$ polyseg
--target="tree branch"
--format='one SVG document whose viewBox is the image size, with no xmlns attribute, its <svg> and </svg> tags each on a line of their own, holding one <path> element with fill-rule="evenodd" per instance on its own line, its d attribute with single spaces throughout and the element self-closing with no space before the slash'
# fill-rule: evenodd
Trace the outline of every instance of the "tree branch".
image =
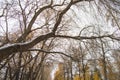
<svg viewBox="0 0 120 80">
<path fill-rule="evenodd" d="M 63 55 L 72 59 L 73 61 L 73 57 L 70 56 L 62 52 L 51 51 L 47 51 L 40 49 L 28 49 L 28 51 L 38 51 L 42 52 L 47 53 L 59 54 Z"/>
<path fill-rule="evenodd" d="M 69 10 L 72 5 L 82 1 L 85 1 L 83 0 L 77 0 L 75 1 L 71 0 L 71 1 L 68 5 L 64 10 L 60 12 L 55 24 L 53 30 L 51 30 L 55 33 L 59 25 L 62 20 L 64 14 Z M 93 1 L 91 0 L 84 0 L 87 1 Z"/>
<path fill-rule="evenodd" d="M 17 42 L 20 42 L 24 40 L 31 31 L 31 29 L 35 21 L 40 14 L 42 12 L 46 9 L 51 7 L 52 4 L 45 6 L 41 8 L 35 13 L 33 17 L 29 23 L 27 28 L 25 32 L 17 39 Z"/>
<path fill-rule="evenodd" d="M 111 35 L 107 35 L 97 36 L 85 37 L 87 36 L 73 36 L 61 35 L 56 35 L 53 37 L 64 38 L 69 38 L 77 40 L 89 39 L 93 39 L 104 38 L 108 37 L 108 38 L 120 41 L 120 38 L 116 38 Z"/>
<path fill-rule="evenodd" d="M 4 59 L 9 57 L 9 55 L 10 55 L 17 52 L 22 52 L 26 51 L 34 46 L 38 43 L 49 38 L 53 36 L 53 33 L 49 33 L 45 35 L 42 35 L 33 40 L 33 41 L 25 43 L 18 43 L 8 46 L 4 47 L 4 46 L 0 48 L 0 62 Z"/>
<path fill-rule="evenodd" d="M 47 39 L 52 37 L 67 38 L 71 38 L 76 40 L 87 39 L 93 39 L 106 37 L 108 36 L 103 36 L 99 37 L 101 36 L 97 37 L 82 37 L 74 36 L 76 37 L 67 36 L 59 35 L 55 35 L 55 33 L 61 21 L 64 14 L 69 10 L 72 5 L 78 2 L 82 1 L 84 0 L 75 1 L 71 0 L 71 2 L 69 4 L 59 15 L 55 25 L 54 26 L 53 30 L 51 31 L 54 31 L 45 35 L 42 35 L 38 37 L 30 42 L 24 43 L 18 43 L 8 46 L 4 47 L 4 46 L 0 48 L 0 62 L 5 59 L 9 57 L 9 55 L 14 54 L 12 53 L 22 52 L 26 51 L 34 46 L 38 43 L 44 40 L 48 40 Z M 39 14 L 44 10 L 51 7 L 52 3 L 51 1 L 51 4 L 44 7 L 38 10 L 33 17 L 28 25 L 27 31 L 21 36 L 17 39 L 17 42 L 22 42 L 20 41 L 24 40 L 31 30 L 31 28 Z"/>
</svg>

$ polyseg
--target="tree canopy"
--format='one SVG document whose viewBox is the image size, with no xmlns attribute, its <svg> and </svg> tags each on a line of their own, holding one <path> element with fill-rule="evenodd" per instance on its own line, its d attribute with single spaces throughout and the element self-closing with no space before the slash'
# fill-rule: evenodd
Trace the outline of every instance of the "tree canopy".
<svg viewBox="0 0 120 80">
<path fill-rule="evenodd" d="M 52 67 L 62 62 L 63 69 L 61 74 L 59 69 L 56 73 L 55 80 L 58 80 L 56 76 L 62 75 L 62 78 L 59 80 L 88 80 L 88 75 L 90 79 L 98 80 L 96 79 L 112 80 L 114 79 L 119 80 L 119 76 L 120 68 L 119 64 L 120 40 L 120 0 L 6 0 L 4 1 L 0 0 L 0 75 L 1 73 L 0 79 L 9 80 L 43 80 L 50 79 L 52 71 Z M 89 69 L 85 68 L 89 66 Z M 49 75 L 48 77 L 43 75 Z M 48 67 L 45 66 L 50 66 Z"/>
</svg>

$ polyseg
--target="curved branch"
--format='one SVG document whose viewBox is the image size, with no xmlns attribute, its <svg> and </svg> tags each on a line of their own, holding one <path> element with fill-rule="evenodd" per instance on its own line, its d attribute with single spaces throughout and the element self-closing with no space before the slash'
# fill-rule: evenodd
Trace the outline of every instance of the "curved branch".
<svg viewBox="0 0 120 80">
<path fill-rule="evenodd" d="M 0 62 L 4 59 L 10 57 L 8 56 L 14 53 L 22 51 L 22 52 L 26 51 L 37 44 L 38 43 L 42 41 L 52 37 L 53 35 L 54 37 L 53 33 L 49 33 L 45 35 L 42 35 L 33 40 L 33 41 L 25 43 L 17 43 L 9 46 L 5 46 L 4 48 L 4 46 L 0 48 Z"/>
<path fill-rule="evenodd" d="M 25 32 L 17 39 L 17 42 L 20 42 L 24 40 L 31 31 L 31 29 L 35 21 L 40 14 L 42 12 L 48 8 L 52 8 L 51 7 L 52 4 L 45 6 L 41 8 L 35 13 L 33 17 L 29 23 L 27 28 Z"/>
<path fill-rule="evenodd" d="M 85 36 L 73 36 L 61 35 L 56 35 L 53 37 L 64 38 L 69 38 L 77 40 L 89 39 L 93 39 L 104 38 L 108 37 L 109 38 L 120 41 L 120 39 L 118 38 L 113 37 L 112 35 L 108 35 L 96 36 L 87 37 Z"/>
<path fill-rule="evenodd" d="M 73 60 L 74 60 L 72 56 L 71 58 L 71 56 L 66 54 L 62 52 L 51 51 L 47 51 L 40 49 L 28 49 L 28 51 L 38 51 L 42 52 L 47 53 L 59 54 L 63 55 L 72 59 Z"/>
</svg>

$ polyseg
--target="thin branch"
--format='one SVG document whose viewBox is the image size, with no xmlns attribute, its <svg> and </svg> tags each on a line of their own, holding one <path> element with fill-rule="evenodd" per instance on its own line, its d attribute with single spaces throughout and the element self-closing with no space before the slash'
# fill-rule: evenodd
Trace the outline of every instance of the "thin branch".
<svg viewBox="0 0 120 80">
<path fill-rule="evenodd" d="M 73 36 L 61 35 L 56 35 L 53 37 L 64 38 L 69 38 L 77 40 L 89 39 L 93 39 L 106 38 L 114 39 L 115 40 L 120 41 L 120 38 L 113 37 L 112 35 L 108 35 L 96 36 L 87 37 L 85 36 Z"/>
<path fill-rule="evenodd" d="M 47 51 L 40 49 L 28 49 L 28 51 L 38 51 L 46 53 L 59 54 L 63 55 L 72 59 L 73 60 L 75 59 L 73 57 L 66 54 L 62 52 L 51 51 Z"/>
<path fill-rule="evenodd" d="M 3 17 L 6 9 L 7 9 L 8 5 L 7 3 L 6 5 L 3 9 L 2 14 L 1 13 L 0 17 Z"/>
<path fill-rule="evenodd" d="M 35 21 L 40 14 L 42 12 L 48 8 L 50 8 L 52 4 L 45 6 L 39 9 L 34 15 L 29 23 L 27 28 L 25 32 L 17 39 L 17 42 L 20 42 L 26 38 L 27 36 L 31 31 L 31 29 Z"/>
</svg>

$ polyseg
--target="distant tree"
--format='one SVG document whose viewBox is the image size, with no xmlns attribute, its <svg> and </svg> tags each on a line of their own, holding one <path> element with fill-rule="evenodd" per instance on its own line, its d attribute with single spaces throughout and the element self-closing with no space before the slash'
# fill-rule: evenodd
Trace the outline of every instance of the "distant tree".
<svg viewBox="0 0 120 80">
<path fill-rule="evenodd" d="M 64 75 L 63 64 L 61 62 L 58 67 L 58 70 L 56 71 L 54 75 L 55 75 L 55 76 L 54 80 L 64 80 Z"/>
</svg>

